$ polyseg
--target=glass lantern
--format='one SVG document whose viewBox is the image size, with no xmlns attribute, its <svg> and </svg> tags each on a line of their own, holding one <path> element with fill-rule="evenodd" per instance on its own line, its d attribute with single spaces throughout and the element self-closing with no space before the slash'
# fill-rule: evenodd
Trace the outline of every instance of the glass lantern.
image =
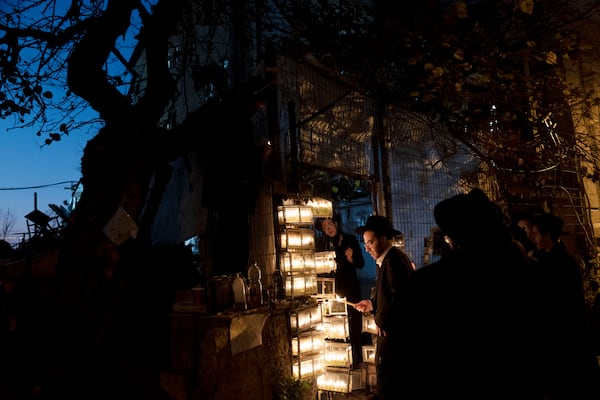
<svg viewBox="0 0 600 400">
<path fill-rule="evenodd" d="M 305 225 L 313 223 L 313 211 L 312 207 L 308 206 L 303 206 L 296 205 L 292 206 L 278 206 L 278 220 L 280 225 Z"/>
<path fill-rule="evenodd" d="M 315 267 L 314 252 L 310 251 L 293 251 L 291 252 L 282 252 L 280 258 L 280 262 L 281 268 L 282 273 L 290 273 L 294 274 L 303 273 L 315 273 Z"/>
<path fill-rule="evenodd" d="M 373 334 L 377 334 L 377 327 L 375 322 L 375 318 L 374 314 L 367 314 L 363 313 L 362 318 L 362 332 L 364 332 Z"/>
<path fill-rule="evenodd" d="M 355 390 L 363 389 L 364 387 L 361 377 L 361 371 L 348 369 L 329 367 L 327 367 L 324 373 L 318 376 L 317 381 L 317 385 L 318 389 L 328 391 L 344 393 L 349 393 Z"/>
<path fill-rule="evenodd" d="M 376 347 L 375 345 L 363 345 L 362 348 L 362 352 L 363 360 L 364 362 L 373 364 L 375 363 Z"/>
<path fill-rule="evenodd" d="M 323 332 L 315 331 L 307 331 L 302 333 L 298 336 L 291 339 L 292 356 L 303 358 L 309 355 L 313 355 L 317 353 L 322 353 L 325 347 L 324 335 Z"/>
<path fill-rule="evenodd" d="M 292 363 L 292 374 L 295 379 L 300 379 L 309 378 L 321 374 L 324 370 L 321 356 L 320 354 L 304 359 L 295 359 Z"/>
<path fill-rule="evenodd" d="M 314 328 L 318 326 L 322 323 L 322 318 L 321 307 L 318 303 L 316 305 L 299 310 L 298 310 L 290 315 L 290 325 L 292 330 L 300 332 L 309 329 Z"/>
<path fill-rule="evenodd" d="M 345 340 L 349 337 L 348 320 L 347 316 L 331 316 L 325 317 L 324 315 L 323 320 L 322 328 L 326 339 L 335 340 Z"/>
<path fill-rule="evenodd" d="M 323 315 L 347 315 L 347 306 L 346 308 L 345 298 L 341 298 L 337 297 L 338 298 L 327 299 L 323 300 L 322 304 L 323 308 Z"/>
<path fill-rule="evenodd" d="M 335 290 L 335 278 L 330 278 L 316 277 L 317 287 L 317 293 L 316 297 L 320 299 L 328 299 L 336 297 Z"/>
<path fill-rule="evenodd" d="M 332 271 L 336 270 L 335 251 L 322 251 L 314 253 L 314 262 L 317 274 L 325 273 L 329 273 Z"/>
<path fill-rule="evenodd" d="M 349 368 L 352 364 L 352 357 L 351 344 L 347 343 L 331 342 L 329 341 L 325 343 L 325 349 L 323 355 L 323 361 L 326 366 L 337 367 Z"/>
<path fill-rule="evenodd" d="M 302 274 L 296 275 L 286 274 L 285 279 L 285 292 L 287 297 L 294 298 L 307 295 L 312 295 L 316 294 L 317 285 L 316 284 L 316 275 L 312 274 Z"/>
<path fill-rule="evenodd" d="M 314 250 L 315 246 L 315 235 L 313 229 L 299 228 L 286 228 L 281 234 L 281 248 L 284 250 Z"/>
</svg>

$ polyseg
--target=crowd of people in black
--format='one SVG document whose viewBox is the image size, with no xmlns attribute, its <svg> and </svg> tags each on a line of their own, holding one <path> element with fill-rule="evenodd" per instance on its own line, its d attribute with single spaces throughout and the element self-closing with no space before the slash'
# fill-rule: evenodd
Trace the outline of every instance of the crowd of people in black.
<svg viewBox="0 0 600 400">
<path fill-rule="evenodd" d="M 466 194 L 460 194 L 442 201 L 434 207 L 434 218 L 448 246 L 439 261 L 414 270 L 407 256 L 389 241 L 397 233 L 386 218 L 374 215 L 356 232 L 363 235 L 365 249 L 377 262 L 377 280 L 371 298 L 358 302 L 355 307 L 362 312 L 374 312 L 379 332 L 376 363 L 378 383 L 374 399 L 426 400 L 447 398 L 489 400 L 585 400 L 600 399 L 600 369 L 597 357 L 600 332 L 594 332 L 590 309 L 586 304 L 581 267 L 561 240 L 564 230 L 562 218 L 549 213 L 534 215 L 516 215 L 511 219 L 478 188 Z"/>
</svg>

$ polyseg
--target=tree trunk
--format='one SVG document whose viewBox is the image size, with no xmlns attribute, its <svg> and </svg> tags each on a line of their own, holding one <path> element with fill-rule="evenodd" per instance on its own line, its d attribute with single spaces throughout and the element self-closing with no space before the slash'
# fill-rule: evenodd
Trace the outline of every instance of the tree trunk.
<svg viewBox="0 0 600 400">
<path fill-rule="evenodd" d="M 156 266 L 150 251 L 148 229 L 153 215 L 141 216 L 147 199 L 160 198 L 163 187 L 155 184 L 149 194 L 149 184 L 156 171 L 166 171 L 166 157 L 158 123 L 173 93 L 174 86 L 167 68 L 168 40 L 179 19 L 184 1 L 159 1 L 152 14 L 144 17 L 145 28 L 140 39 L 147 62 L 147 85 L 143 97 L 134 105 L 109 82 L 103 67 L 118 38 L 124 34 L 129 25 L 132 12 L 139 2 L 132 0 L 111 0 L 103 17 L 93 22 L 68 59 L 68 84 L 73 93 L 87 100 L 105 121 L 105 126 L 85 147 L 82 163 L 83 192 L 64 234 L 64 241 L 56 268 L 55 338 L 56 354 L 63 367 L 58 378 L 48 384 L 56 398 L 113 398 L 117 394 L 126 398 L 161 398 L 158 371 L 159 353 L 157 346 L 163 335 L 154 334 L 164 328 L 166 313 L 163 309 L 162 294 L 150 291 L 159 290 Z M 120 208 L 139 226 L 138 238 L 119 243 L 112 242 L 103 231 L 106 224 Z"/>
</svg>

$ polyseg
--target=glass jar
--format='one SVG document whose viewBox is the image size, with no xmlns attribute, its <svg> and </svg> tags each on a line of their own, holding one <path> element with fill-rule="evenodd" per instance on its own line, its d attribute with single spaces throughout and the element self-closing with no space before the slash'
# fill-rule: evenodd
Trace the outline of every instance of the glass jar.
<svg viewBox="0 0 600 400">
<path fill-rule="evenodd" d="M 261 271 L 256 261 L 255 261 L 248 267 L 248 307 L 257 307 L 263 304 L 263 296 L 261 276 Z"/>
<path fill-rule="evenodd" d="M 239 310 L 247 310 L 246 293 L 246 285 L 243 278 L 239 272 L 235 274 L 235 275 L 232 281 L 232 291 L 233 295 L 234 309 Z"/>
<path fill-rule="evenodd" d="M 283 276 L 280 270 L 278 268 L 273 274 L 273 283 L 275 291 L 275 295 L 276 299 L 285 299 L 285 289 L 284 285 Z"/>
</svg>

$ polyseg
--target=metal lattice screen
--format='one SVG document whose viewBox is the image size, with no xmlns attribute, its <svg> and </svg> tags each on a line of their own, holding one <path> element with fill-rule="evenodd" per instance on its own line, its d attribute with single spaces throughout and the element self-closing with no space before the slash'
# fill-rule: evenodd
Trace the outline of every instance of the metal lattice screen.
<svg viewBox="0 0 600 400">
<path fill-rule="evenodd" d="M 350 87 L 339 82 L 307 64 L 298 64 L 297 71 L 297 79 L 300 98 L 298 109 L 299 161 L 305 164 L 325 169 L 367 177 L 370 175 L 370 139 L 373 127 L 371 105 L 367 98 L 359 94 Z"/>
</svg>

